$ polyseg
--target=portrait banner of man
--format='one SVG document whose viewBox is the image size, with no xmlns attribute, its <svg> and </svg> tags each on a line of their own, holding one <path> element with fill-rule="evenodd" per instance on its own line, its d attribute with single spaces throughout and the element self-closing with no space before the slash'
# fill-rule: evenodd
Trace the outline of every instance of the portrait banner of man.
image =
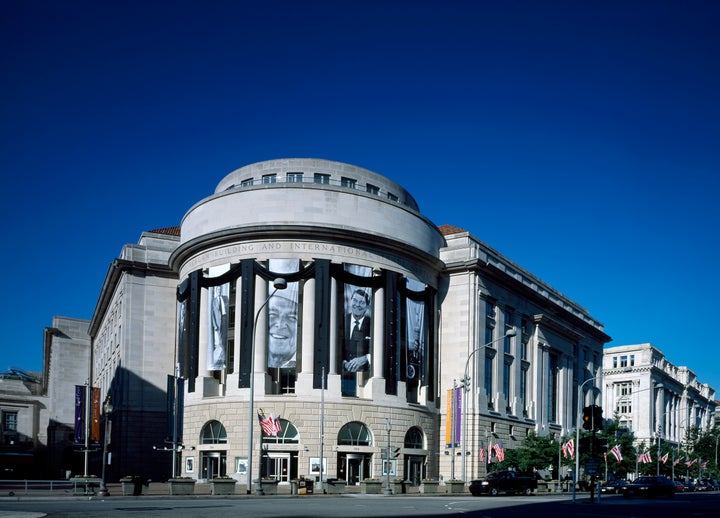
<svg viewBox="0 0 720 518">
<path fill-rule="evenodd" d="M 210 301 L 209 308 L 209 333 L 207 357 L 207 370 L 213 371 L 225 369 L 226 364 L 228 324 L 229 302 L 229 282 L 222 285 L 210 287 L 209 292 Z"/>
<path fill-rule="evenodd" d="M 345 284 L 344 333 L 342 364 L 342 391 L 344 395 L 354 396 L 356 392 L 357 373 L 366 373 L 370 371 L 372 356 L 371 342 L 372 338 L 372 311 L 371 298 L 372 290 L 369 288 Z M 371 276 L 372 272 L 371 268 L 354 265 L 346 265 L 347 270 L 356 275 Z"/>
<path fill-rule="evenodd" d="M 299 282 L 292 282 L 283 290 L 278 290 L 270 299 L 268 303 L 268 320 L 267 365 L 268 369 L 278 368 L 283 369 L 296 369 L 297 363 L 298 312 L 299 300 Z M 299 269 L 299 259 L 270 259 L 268 268 L 274 273 L 279 274 L 296 273 Z M 272 283 L 269 283 L 269 289 L 272 290 Z"/>
</svg>

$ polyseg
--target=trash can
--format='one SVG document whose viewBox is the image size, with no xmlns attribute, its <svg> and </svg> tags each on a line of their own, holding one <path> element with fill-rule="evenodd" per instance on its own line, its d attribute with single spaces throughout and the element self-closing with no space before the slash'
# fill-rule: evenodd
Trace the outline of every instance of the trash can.
<svg viewBox="0 0 720 518">
<path fill-rule="evenodd" d="M 314 481 L 310 479 L 306 479 L 305 482 L 306 490 L 306 494 L 313 494 L 314 486 Z"/>
<path fill-rule="evenodd" d="M 133 496 L 138 496 L 142 495 L 142 488 L 143 482 L 142 478 L 138 476 L 134 476 L 132 479 L 133 487 Z"/>
<path fill-rule="evenodd" d="M 291 494 L 294 495 L 298 495 L 299 480 L 291 480 Z"/>
</svg>

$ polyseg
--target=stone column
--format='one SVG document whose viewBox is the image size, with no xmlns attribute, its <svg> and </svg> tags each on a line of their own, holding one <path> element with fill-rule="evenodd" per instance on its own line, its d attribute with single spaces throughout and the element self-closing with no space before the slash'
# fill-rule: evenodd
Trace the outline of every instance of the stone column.
<svg viewBox="0 0 720 518">
<path fill-rule="evenodd" d="M 303 310 L 302 319 L 302 335 L 301 348 L 302 360 L 298 359 L 303 374 L 313 374 L 314 356 L 315 291 L 315 279 L 309 279 L 303 284 L 302 301 L 302 306 Z M 329 366 L 325 367 L 327 373 Z"/>
<path fill-rule="evenodd" d="M 372 376 L 378 378 L 383 377 L 384 363 L 384 319 L 380 317 L 384 316 L 384 288 L 378 288 L 373 295 L 373 334 L 372 363 Z"/>
</svg>

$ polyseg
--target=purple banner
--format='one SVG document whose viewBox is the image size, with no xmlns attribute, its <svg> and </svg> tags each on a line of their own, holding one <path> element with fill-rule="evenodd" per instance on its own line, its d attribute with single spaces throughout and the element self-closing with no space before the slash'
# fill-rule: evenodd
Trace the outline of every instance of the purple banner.
<svg viewBox="0 0 720 518">
<path fill-rule="evenodd" d="M 77 385 L 75 387 L 75 405 L 74 438 L 76 442 L 82 442 L 84 439 L 85 402 L 85 386 Z"/>
<path fill-rule="evenodd" d="M 455 405 L 454 418 L 454 443 L 457 448 L 460 444 L 461 437 L 462 419 L 462 387 L 454 387 L 455 396 L 454 407 Z"/>
</svg>

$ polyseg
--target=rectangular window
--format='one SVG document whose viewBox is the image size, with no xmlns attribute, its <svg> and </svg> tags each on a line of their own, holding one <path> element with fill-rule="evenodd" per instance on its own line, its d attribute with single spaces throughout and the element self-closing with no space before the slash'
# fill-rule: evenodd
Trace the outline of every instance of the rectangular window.
<svg viewBox="0 0 720 518">
<path fill-rule="evenodd" d="M 624 355 L 620 357 L 620 366 L 621 368 L 629 366 L 628 365 L 628 357 Z"/>
<path fill-rule="evenodd" d="M 390 201 L 398 201 L 398 197 L 395 195 L 391 193 L 389 193 L 388 192 L 387 197 Z"/>
<path fill-rule="evenodd" d="M 302 183 L 303 179 L 303 173 L 301 172 L 289 172 L 286 176 L 286 181 L 289 183 Z"/>
<path fill-rule="evenodd" d="M 315 173 L 314 176 L 314 183 L 323 184 L 330 184 L 330 175 L 328 174 Z"/>
<path fill-rule="evenodd" d="M 376 186 L 371 184 L 366 184 L 366 191 L 371 194 L 378 195 L 379 193 L 379 187 Z"/>
<path fill-rule="evenodd" d="M 245 179 L 241 181 L 241 187 L 245 187 L 252 186 L 253 184 L 253 178 L 248 178 L 250 179 Z"/>
<path fill-rule="evenodd" d="M 262 175 L 262 183 L 265 184 L 272 184 L 276 183 L 277 179 L 277 178 L 276 174 L 270 174 L 266 175 Z"/>
<path fill-rule="evenodd" d="M 488 402 L 488 408 L 493 409 L 494 407 L 492 399 L 493 373 L 493 358 L 489 356 L 485 356 L 485 390 Z"/>
<path fill-rule="evenodd" d="M 514 326 L 514 317 L 513 310 L 507 307 L 504 311 L 504 323 L 505 333 L 511 330 Z M 512 353 L 512 337 L 508 336 L 505 336 L 504 341 L 504 351 L 507 355 Z"/>
<path fill-rule="evenodd" d="M 503 367 L 503 394 L 506 404 L 507 409 L 510 409 L 509 401 L 510 393 L 510 380 L 511 366 L 511 362 L 505 361 Z"/>
<path fill-rule="evenodd" d="M 630 356 L 630 366 L 634 366 L 635 364 L 635 355 L 633 354 L 631 355 Z"/>
<path fill-rule="evenodd" d="M 612 360 L 613 368 L 617 368 L 618 364 L 618 358 L 616 356 L 612 358 Z"/>
<path fill-rule="evenodd" d="M 18 422 L 18 416 L 17 412 L 11 411 L 7 411 L 2 413 L 3 427 L 3 432 L 17 432 Z"/>
<path fill-rule="evenodd" d="M 341 186 L 343 187 L 352 188 L 356 188 L 356 180 L 351 178 L 345 177 L 341 177 Z"/>
<path fill-rule="evenodd" d="M 558 357 L 554 355 L 550 355 L 549 360 L 547 376 L 548 376 L 548 415 L 550 422 L 556 423 L 558 418 L 558 412 L 559 394 L 558 387 L 559 365 Z"/>
</svg>

